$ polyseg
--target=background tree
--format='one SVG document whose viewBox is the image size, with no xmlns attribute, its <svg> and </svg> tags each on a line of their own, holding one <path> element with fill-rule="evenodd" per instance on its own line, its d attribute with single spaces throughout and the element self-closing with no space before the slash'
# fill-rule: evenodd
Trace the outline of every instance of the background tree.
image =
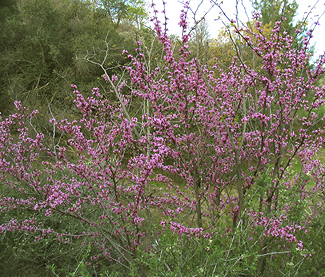
<svg viewBox="0 0 325 277">
<path fill-rule="evenodd" d="M 147 15 L 145 7 L 145 1 L 139 0 L 96 0 L 92 1 L 89 1 L 97 11 L 101 13 L 107 17 L 111 24 L 118 28 L 123 20 L 126 20 L 140 24 Z"/>
<path fill-rule="evenodd" d="M 302 29 L 302 33 L 306 28 L 306 20 L 295 23 L 295 18 L 297 14 L 298 5 L 295 1 L 291 2 L 286 0 L 273 1 L 265 0 L 260 1 L 255 1 L 253 4 L 254 11 L 261 13 L 259 19 L 262 23 L 263 27 L 262 33 L 266 38 L 270 37 L 272 28 L 277 21 L 282 21 L 281 28 L 281 31 L 286 33 L 294 38 L 294 47 L 297 48 L 302 47 L 302 37 L 294 31 L 298 28 Z M 246 44 L 245 40 L 234 31 L 230 32 L 231 24 L 228 24 L 218 35 L 218 37 L 212 41 L 211 46 L 212 57 L 211 64 L 213 64 L 213 59 L 217 59 L 221 67 L 225 70 L 230 66 L 233 55 L 239 51 L 243 56 L 244 61 L 252 64 L 253 63 L 257 63 L 259 59 L 254 53 Z M 254 32 L 254 22 L 246 22 L 246 26 Z M 287 19 L 283 21 L 283 17 Z M 249 36 L 249 33 L 244 34 Z"/>
<path fill-rule="evenodd" d="M 253 4 L 254 9 L 260 12 L 261 16 L 259 19 L 262 23 L 264 27 L 269 24 L 273 27 L 277 21 L 280 21 L 285 16 L 286 20 L 281 27 L 282 31 L 286 31 L 289 34 L 294 37 L 295 35 L 295 31 L 297 26 L 295 26 L 294 20 L 297 14 L 298 6 L 297 2 L 295 0 L 291 1 L 287 0 L 262 0 L 258 1 L 256 0 Z"/>
<path fill-rule="evenodd" d="M 302 42 L 303 36 L 301 36 L 302 33 L 307 31 L 308 14 L 306 18 L 302 18 L 298 20 L 296 19 L 298 8 L 299 6 L 295 0 L 291 1 L 287 0 L 263 0 L 259 1 L 254 1 L 253 6 L 254 10 L 259 12 L 260 16 L 259 20 L 262 22 L 264 27 L 269 28 L 274 26 L 275 22 L 280 21 L 284 18 L 286 18 L 285 22 L 281 26 L 281 31 L 285 32 L 294 38 L 294 47 L 298 49 L 302 47 Z M 297 28 L 301 31 L 296 32 Z M 313 51 L 313 48 L 311 47 L 310 51 Z"/>
<path fill-rule="evenodd" d="M 196 24 L 195 29 L 193 30 L 191 39 L 189 43 L 189 50 L 191 53 L 190 57 L 194 57 L 206 64 L 210 57 L 209 45 L 211 40 L 210 36 L 208 22 L 207 24 L 206 20 L 202 20 Z"/>
</svg>

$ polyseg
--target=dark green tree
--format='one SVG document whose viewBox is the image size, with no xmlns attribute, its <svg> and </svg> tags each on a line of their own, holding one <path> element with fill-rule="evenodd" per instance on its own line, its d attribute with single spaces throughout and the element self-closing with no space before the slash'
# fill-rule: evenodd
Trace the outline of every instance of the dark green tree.
<svg viewBox="0 0 325 277">
<path fill-rule="evenodd" d="M 117 28 L 119 27 L 122 21 L 130 21 L 139 23 L 143 21 L 143 20 L 147 15 L 145 7 L 145 1 L 141 0 L 90 0 L 89 3 L 91 3 L 94 8 L 98 11 L 105 15 L 109 20 L 111 24 L 112 24 Z"/>
<path fill-rule="evenodd" d="M 286 33 L 291 36 L 295 39 L 295 48 L 301 48 L 302 44 L 303 33 L 306 31 L 307 21 L 308 17 L 300 20 L 295 20 L 297 15 L 298 8 L 299 6 L 296 0 L 256 0 L 253 4 L 254 10 L 260 12 L 261 16 L 259 20 L 262 21 L 263 25 L 267 26 L 272 28 L 277 21 L 282 21 L 281 27 L 281 31 Z M 295 33 L 296 29 L 299 29 L 303 32 L 299 33 Z"/>
<path fill-rule="evenodd" d="M 285 16 L 286 20 L 282 27 L 284 29 L 290 34 L 293 34 L 295 30 L 294 18 L 297 15 L 298 5 L 296 1 L 282 0 L 261 0 L 259 1 L 255 0 L 253 5 L 255 10 L 259 11 L 262 14 L 260 19 L 264 25 L 269 24 L 274 27 L 275 22 L 280 20 Z"/>
</svg>

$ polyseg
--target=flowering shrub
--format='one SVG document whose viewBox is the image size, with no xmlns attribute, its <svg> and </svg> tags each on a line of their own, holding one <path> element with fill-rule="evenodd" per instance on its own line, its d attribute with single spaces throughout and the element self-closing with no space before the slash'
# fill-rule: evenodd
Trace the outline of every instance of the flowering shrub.
<svg viewBox="0 0 325 277">
<path fill-rule="evenodd" d="M 91 245 L 91 251 L 86 264 L 110 266 L 117 263 L 127 271 L 147 277 L 151 268 L 139 255 L 145 252 L 149 260 L 155 258 L 160 244 L 160 235 L 169 230 L 187 240 L 203 241 L 205 251 L 209 252 L 216 237 L 232 237 L 239 248 L 238 232 L 242 229 L 245 248 L 254 247 L 262 276 L 266 267 L 266 259 L 297 249 L 306 260 L 311 254 L 305 246 L 303 238 L 314 218 L 301 210 L 301 215 L 293 221 L 292 209 L 297 208 L 297 202 L 290 201 L 290 197 L 300 198 L 303 206 L 316 215 L 323 206 L 323 198 L 318 198 L 318 207 L 311 202 L 323 189 L 324 169 L 320 161 L 312 159 L 323 144 L 322 129 L 318 123 L 324 119 L 317 111 L 324 103 L 324 87 L 320 88 L 314 84 L 324 72 L 325 57 L 321 57 L 311 70 L 308 48 L 311 32 L 307 33 L 301 49 L 292 48 L 293 38 L 280 32 L 281 21 L 277 22 L 268 40 L 262 35 L 261 24 L 255 17 L 255 31 L 236 29 L 237 33 L 250 34 L 240 38 L 261 61 L 260 68 L 247 67 L 239 52 L 226 72 L 218 68 L 218 64 L 210 68 L 201 64 L 198 59 L 188 59 L 187 44 L 190 36 L 187 30 L 186 15 L 184 10 L 180 24 L 183 30 L 178 56 L 173 52 L 172 41 L 161 28 L 158 19 L 154 18 L 156 34 L 164 50 L 163 60 L 156 62 L 156 68 L 151 68 L 145 45 L 138 41 L 137 56 L 125 54 L 132 62 L 124 71 L 130 77 L 103 75 L 108 87 L 107 93 L 114 95 L 116 102 L 95 87 L 87 100 L 74 84 L 75 105 L 83 115 L 76 121 L 50 119 L 53 129 L 61 135 L 60 139 L 53 137 L 53 149 L 46 149 L 43 145 L 44 136 L 31 127 L 38 111 L 30 112 L 16 102 L 18 112 L 0 121 L 0 162 L 2 189 L 0 211 L 7 215 L 0 227 L 1 233 L 19 231 L 32 233 L 37 241 L 55 234 L 60 242 L 67 244 L 77 241 L 82 245 Z M 218 256 L 225 260 L 220 270 L 228 270 L 226 264 L 234 261 L 231 244 L 227 246 L 220 242 Z M 54 226 L 48 219 L 56 216 L 68 218 L 71 223 L 70 227 Z M 302 164 L 301 172 L 294 175 L 289 170 L 294 160 Z M 198 268 L 198 274 L 208 274 L 206 269 Z M 213 274 L 218 272 L 210 259 Z M 242 255 L 236 259 L 236 264 L 244 259 Z M 301 182 L 301 175 L 308 176 Z M 70 139 L 63 140 L 62 135 Z"/>
</svg>

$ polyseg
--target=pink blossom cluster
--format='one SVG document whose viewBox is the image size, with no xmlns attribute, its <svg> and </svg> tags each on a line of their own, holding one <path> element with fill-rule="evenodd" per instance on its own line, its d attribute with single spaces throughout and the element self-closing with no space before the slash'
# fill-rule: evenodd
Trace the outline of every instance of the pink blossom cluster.
<svg viewBox="0 0 325 277">
<path fill-rule="evenodd" d="M 322 129 L 318 123 L 325 119 L 316 113 L 324 103 L 325 87 L 319 88 L 315 83 L 324 72 L 324 55 L 311 70 L 308 42 L 313 33 L 308 33 L 300 49 L 293 48 L 293 38 L 286 34 L 280 34 L 281 21 L 277 22 L 269 39 L 263 35 L 261 22 L 256 21 L 255 27 L 258 31 L 247 30 L 246 42 L 261 61 L 260 69 L 248 67 L 237 55 L 228 70 L 205 66 L 196 59 L 189 59 L 188 44 L 189 34 L 185 8 L 181 15 L 180 25 L 184 32 L 179 53 L 174 54 L 173 42 L 162 29 L 158 19 L 154 18 L 156 33 L 164 51 L 163 58 L 154 69 L 148 66 L 144 43 L 138 42 L 137 57 L 124 52 L 131 61 L 131 65 L 125 68 L 130 81 L 122 80 L 116 75 L 111 76 L 103 75 L 110 93 L 115 94 L 117 101 L 112 101 L 97 88 L 93 88 L 92 95 L 87 98 L 73 85 L 76 106 L 83 116 L 71 122 L 66 119 L 50 121 L 67 139 L 54 147 L 55 151 L 43 148 L 44 135 L 28 128 L 37 112 L 30 113 L 17 102 L 18 112 L 0 121 L 0 180 L 8 187 L 16 191 L 14 196 L 1 195 L 0 212 L 5 213 L 15 210 L 34 216 L 23 220 L 12 219 L 0 225 L 0 232 L 18 230 L 38 233 L 38 239 L 55 232 L 60 241 L 67 243 L 72 239 L 89 236 L 89 242 L 97 247 L 98 252 L 92 259 L 97 261 L 101 256 L 127 264 L 135 257 L 144 237 L 152 237 L 151 226 L 155 223 L 160 232 L 169 229 L 180 235 L 201 236 L 209 239 L 222 228 L 233 231 L 239 224 L 264 227 L 263 237 L 274 237 L 296 244 L 303 250 L 303 245 L 295 236 L 296 232 L 308 229 L 285 219 L 290 207 L 290 201 L 281 204 L 282 187 L 293 188 L 287 173 L 294 159 L 299 159 L 306 173 L 311 172 L 315 182 L 314 190 L 323 190 L 324 167 L 312 159 L 324 142 Z M 42 227 L 41 218 L 64 216 L 80 224 L 80 234 L 73 235 Z M 251 212 L 246 209 L 253 198 L 254 191 L 260 191 L 259 204 Z M 304 185 L 301 197 L 308 197 L 310 191 Z"/>
</svg>

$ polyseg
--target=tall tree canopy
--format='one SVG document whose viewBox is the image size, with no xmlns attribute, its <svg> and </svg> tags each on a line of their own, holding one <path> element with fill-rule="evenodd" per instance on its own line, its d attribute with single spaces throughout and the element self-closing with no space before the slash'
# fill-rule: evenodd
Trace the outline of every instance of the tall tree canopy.
<svg viewBox="0 0 325 277">
<path fill-rule="evenodd" d="M 291 1 L 287 0 L 256 0 L 253 4 L 254 10 L 260 12 L 261 16 L 259 19 L 264 26 L 269 26 L 273 27 L 276 22 L 281 20 L 286 19 L 281 26 L 282 32 L 285 31 L 290 35 L 294 37 L 295 35 L 295 31 L 297 27 L 301 27 L 302 21 L 295 22 L 295 18 L 297 15 L 298 8 L 299 6 L 295 0 Z"/>
<path fill-rule="evenodd" d="M 145 18 L 147 14 L 145 7 L 145 1 L 141 0 L 92 0 L 90 2 L 96 10 L 106 15 L 106 16 L 110 21 L 113 24 L 118 28 L 123 19 L 139 22 Z"/>
</svg>

